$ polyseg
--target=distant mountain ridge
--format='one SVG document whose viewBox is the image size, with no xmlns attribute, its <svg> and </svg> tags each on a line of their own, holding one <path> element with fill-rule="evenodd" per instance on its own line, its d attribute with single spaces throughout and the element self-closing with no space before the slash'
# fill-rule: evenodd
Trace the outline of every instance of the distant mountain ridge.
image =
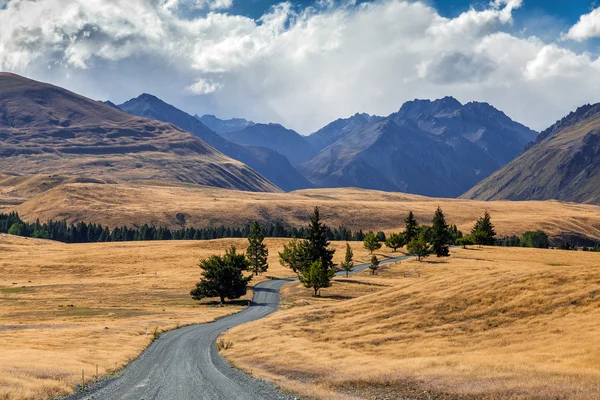
<svg viewBox="0 0 600 400">
<path fill-rule="evenodd" d="M 208 127 L 215 132 L 220 134 L 223 133 L 237 131 L 245 128 L 249 126 L 255 125 L 255 123 L 242 118 L 236 118 L 225 120 L 220 119 L 213 115 L 204 115 L 201 117 L 196 114 L 194 117 L 200 121 Z"/>
<path fill-rule="evenodd" d="M 322 187 L 356 187 L 389 191 L 400 191 L 431 196 L 456 197 L 516 157 L 537 133 L 511 119 L 488 104 L 472 102 L 464 105 L 452 97 L 446 97 L 435 101 L 417 100 L 405 103 L 398 112 L 384 118 L 376 117 L 371 121 L 358 122 L 355 129 L 345 129 L 352 124 L 344 120 L 337 123 L 342 129 L 323 128 L 318 135 L 338 140 L 326 147 L 317 155 L 300 166 L 300 171 L 315 184 Z M 320 139 L 312 139 L 314 144 Z"/>
<path fill-rule="evenodd" d="M 130 100 L 117 107 L 131 114 L 174 124 L 198 137 L 216 149 L 228 156 L 244 163 L 285 191 L 289 191 L 314 187 L 315 186 L 296 170 L 284 156 L 270 149 L 253 146 L 245 146 L 231 141 L 214 132 L 196 118 L 184 112 L 152 95 L 144 94 Z"/>
<path fill-rule="evenodd" d="M 266 147 L 276 151 L 288 158 L 292 165 L 296 166 L 314 156 L 318 152 L 308 142 L 305 137 L 292 130 L 286 128 L 279 124 L 272 123 L 268 124 L 255 124 L 247 127 L 241 130 L 230 132 L 225 132 L 220 135 L 237 143 L 253 146 Z"/>
<path fill-rule="evenodd" d="M 552 199 L 584 203 L 600 204 L 600 103 L 580 107 L 541 133 L 526 149 L 521 155 L 504 167 L 465 193 L 462 197 L 471 199 L 492 200 L 506 199 L 511 200 L 547 200 Z"/>
<path fill-rule="evenodd" d="M 383 119 L 384 117 L 374 116 L 364 113 L 361 114 L 357 113 L 354 115 L 345 119 L 338 119 L 310 135 L 306 137 L 306 140 L 316 149 L 320 151 L 331 145 L 350 133 L 355 130 L 361 128 L 370 123 L 377 122 Z"/>
<path fill-rule="evenodd" d="M 245 165 L 222 154 L 201 140 L 173 125 L 130 115 L 112 106 L 86 98 L 56 86 L 34 81 L 14 74 L 0 73 L 0 138 L 2 142 L 0 149 L 0 171 L 21 174 L 58 174 L 70 177 L 87 177 L 106 181 L 167 180 L 249 191 L 280 191 L 277 187 Z"/>
</svg>

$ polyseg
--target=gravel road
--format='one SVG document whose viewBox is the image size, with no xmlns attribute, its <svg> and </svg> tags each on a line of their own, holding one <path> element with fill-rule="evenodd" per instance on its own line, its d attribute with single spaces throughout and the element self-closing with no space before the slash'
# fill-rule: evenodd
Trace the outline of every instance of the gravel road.
<svg viewBox="0 0 600 400">
<path fill-rule="evenodd" d="M 259 284 L 255 287 L 253 300 L 250 307 L 241 312 L 210 323 L 190 326 L 165 333 L 142 353 L 140 357 L 127 366 L 120 377 L 103 380 L 83 391 L 64 398 L 64 400 L 98 399 L 157 400 L 187 400 L 195 399 L 218 400 L 259 400 L 288 400 L 296 397 L 283 393 L 271 384 L 254 378 L 229 366 L 225 359 L 219 355 L 216 345 L 217 338 L 229 328 L 262 318 L 276 311 L 279 305 L 281 286 L 295 279 L 276 279 Z M 409 257 L 400 257 L 393 259 L 382 261 L 382 265 L 403 260 Z M 354 273 L 368 269 L 368 264 L 356 266 Z M 338 277 L 346 274 L 339 271 Z"/>
</svg>

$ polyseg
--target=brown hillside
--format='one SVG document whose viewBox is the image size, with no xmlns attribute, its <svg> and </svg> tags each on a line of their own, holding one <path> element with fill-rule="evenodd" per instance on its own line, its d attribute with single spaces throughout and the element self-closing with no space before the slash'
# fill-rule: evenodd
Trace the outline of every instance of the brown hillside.
<svg viewBox="0 0 600 400">
<path fill-rule="evenodd" d="M 422 223 L 429 223 L 437 206 L 443 207 L 449 222 L 468 232 L 475 221 L 486 209 L 490 212 L 500 235 L 519 234 L 527 230 L 543 229 L 553 236 L 584 236 L 600 240 L 600 206 L 555 202 L 488 202 L 453 199 L 442 199 L 358 189 L 319 189 L 298 191 L 289 193 L 253 193 L 186 185 L 175 186 L 158 182 L 138 182 L 136 183 L 110 184 L 81 183 L 60 185 L 33 198 L 15 208 L 25 220 L 66 219 L 70 222 L 85 221 L 106 224 L 112 227 L 125 224 L 132 226 L 147 223 L 171 227 L 241 226 L 256 219 L 262 221 L 277 221 L 293 226 L 304 226 L 314 206 L 320 206 L 326 222 L 333 227 L 342 225 L 351 229 L 383 230 L 390 231 L 401 229 L 407 212 L 412 209 Z"/>
<path fill-rule="evenodd" d="M 162 179 L 252 191 L 278 191 L 277 187 L 245 165 L 224 155 L 197 138 L 174 125 L 132 116 L 109 106 L 83 97 L 58 87 L 30 80 L 13 74 L 0 73 L 0 137 L 2 144 L 0 151 L 0 171 L 15 174 L 55 174 L 109 180 L 123 181 L 149 179 Z"/>
<path fill-rule="evenodd" d="M 462 196 L 469 199 L 492 200 L 506 199 L 513 200 L 541 200 L 554 199 L 594 204 L 600 204 L 600 104 L 583 106 L 541 134 L 534 145 L 513 161 L 477 185 Z"/>
</svg>

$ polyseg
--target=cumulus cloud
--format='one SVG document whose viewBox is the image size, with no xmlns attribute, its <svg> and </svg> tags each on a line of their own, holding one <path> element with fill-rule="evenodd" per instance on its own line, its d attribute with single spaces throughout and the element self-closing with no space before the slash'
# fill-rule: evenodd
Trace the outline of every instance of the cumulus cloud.
<svg viewBox="0 0 600 400">
<path fill-rule="evenodd" d="M 283 1 L 257 20 L 216 11 L 232 4 L 228 0 L 11 0 L 0 11 L 0 68 L 58 84 L 94 98 L 120 102 L 144 92 L 150 92 L 191 113 L 210 113 L 226 117 L 240 116 L 260 121 L 278 122 L 307 134 L 337 118 L 360 112 L 384 114 L 396 111 L 403 102 L 415 98 L 431 98 L 453 95 L 463 101 L 477 100 L 490 102 L 514 118 L 537 129 L 542 129 L 574 108 L 586 102 L 595 102 L 600 85 L 599 62 L 592 54 L 572 52 L 558 37 L 556 43 L 546 43 L 535 36 L 523 37 L 511 34 L 512 13 L 524 4 L 521 0 L 494 0 L 483 10 L 469 9 L 454 18 L 445 18 L 426 3 L 418 1 L 382 0 L 359 4 L 349 0 L 323 0 L 302 11 Z M 205 8 L 210 12 L 194 19 L 180 11 L 183 6 Z"/>
<path fill-rule="evenodd" d="M 600 37 L 600 8 L 596 8 L 588 14 L 581 16 L 578 22 L 569 30 L 565 36 L 568 39 L 572 39 L 578 41 L 583 41 L 587 39 L 596 37 Z"/>
</svg>

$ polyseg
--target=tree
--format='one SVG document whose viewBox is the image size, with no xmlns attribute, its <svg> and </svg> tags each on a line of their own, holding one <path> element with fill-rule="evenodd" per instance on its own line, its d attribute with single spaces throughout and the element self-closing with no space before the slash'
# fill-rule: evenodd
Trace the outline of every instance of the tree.
<svg viewBox="0 0 600 400">
<path fill-rule="evenodd" d="M 353 255 L 353 253 L 348 243 L 346 245 L 346 250 L 344 262 L 343 261 L 340 265 L 341 269 L 346 272 L 346 277 L 348 277 L 350 272 L 352 272 L 354 268 Z"/>
<path fill-rule="evenodd" d="M 386 240 L 386 236 L 384 232 L 380 231 L 376 234 L 377 239 L 381 242 L 385 242 Z"/>
<path fill-rule="evenodd" d="M 375 250 L 381 249 L 382 245 L 376 235 L 371 232 L 366 235 L 366 236 L 363 244 L 365 249 L 369 250 L 372 255 Z"/>
<path fill-rule="evenodd" d="M 293 240 L 289 244 L 284 246 L 284 251 L 279 253 L 281 264 L 290 268 L 297 274 L 300 281 L 305 287 L 313 289 L 315 297 L 321 288 L 331 287 L 331 280 L 335 274 L 335 265 L 333 262 L 333 256 L 335 251 L 329 248 L 329 240 L 326 238 L 330 229 L 321 222 L 318 206 L 316 207 L 306 232 L 306 239 L 302 240 Z"/>
<path fill-rule="evenodd" d="M 25 236 L 26 226 L 22 223 L 15 223 L 10 226 L 7 233 L 10 235 L 19 236 Z"/>
<path fill-rule="evenodd" d="M 465 250 L 466 249 L 468 245 L 473 245 L 474 243 L 474 242 L 471 236 L 470 235 L 460 238 L 457 239 L 457 244 L 462 246 Z"/>
<path fill-rule="evenodd" d="M 371 262 L 369 268 L 371 271 L 371 275 L 374 275 L 379 268 L 380 262 L 377 257 L 377 256 L 373 254 L 371 257 Z"/>
<path fill-rule="evenodd" d="M 451 241 L 451 236 L 448 224 L 446 223 L 444 214 L 440 207 L 438 207 L 435 213 L 433 218 L 433 222 L 431 230 L 431 241 L 433 252 L 439 257 L 445 257 L 449 256 L 449 245 Z"/>
<path fill-rule="evenodd" d="M 404 234 L 406 243 L 408 243 L 418 236 L 419 232 L 418 227 L 419 229 L 419 226 L 412 211 L 411 212 L 410 210 L 408 215 L 405 219 L 405 230 Z"/>
<path fill-rule="evenodd" d="M 259 275 L 259 273 L 266 272 L 268 268 L 268 247 L 263 243 L 264 239 L 263 233 L 258 221 L 255 221 L 251 227 L 248 237 L 249 244 L 246 253 L 250 265 L 250 269 L 252 270 L 254 275 Z"/>
<path fill-rule="evenodd" d="M 544 231 L 539 230 L 537 231 L 529 231 L 524 233 L 521 238 L 520 242 L 522 247 L 544 248 L 548 249 L 550 245 L 548 236 Z"/>
<path fill-rule="evenodd" d="M 249 270 L 249 262 L 243 254 L 238 254 L 235 247 L 232 246 L 223 256 L 213 255 L 207 259 L 201 260 L 200 267 L 202 270 L 202 276 L 201 281 L 196 284 L 196 288 L 190 292 L 191 296 L 196 300 L 200 300 L 204 298 L 219 297 L 221 304 L 224 304 L 225 298 L 234 299 L 241 297 L 247 293 L 247 285 L 253 276 L 244 277 L 243 272 Z"/>
<path fill-rule="evenodd" d="M 385 244 L 388 248 L 392 248 L 394 253 L 399 248 L 403 247 L 405 243 L 403 234 L 391 234 L 387 240 L 386 239 Z"/>
<path fill-rule="evenodd" d="M 431 249 L 429 245 L 422 234 L 418 237 L 414 238 L 408 243 L 407 248 L 410 255 L 416 256 L 419 262 L 424 258 L 429 256 L 431 253 Z"/>
<path fill-rule="evenodd" d="M 494 229 L 494 226 L 491 221 L 491 217 L 489 213 L 485 211 L 484 215 L 477 220 L 471 232 L 472 236 L 473 234 L 478 233 L 477 237 L 478 241 L 476 244 L 483 245 L 494 245 L 496 240 L 496 233 Z"/>
</svg>

